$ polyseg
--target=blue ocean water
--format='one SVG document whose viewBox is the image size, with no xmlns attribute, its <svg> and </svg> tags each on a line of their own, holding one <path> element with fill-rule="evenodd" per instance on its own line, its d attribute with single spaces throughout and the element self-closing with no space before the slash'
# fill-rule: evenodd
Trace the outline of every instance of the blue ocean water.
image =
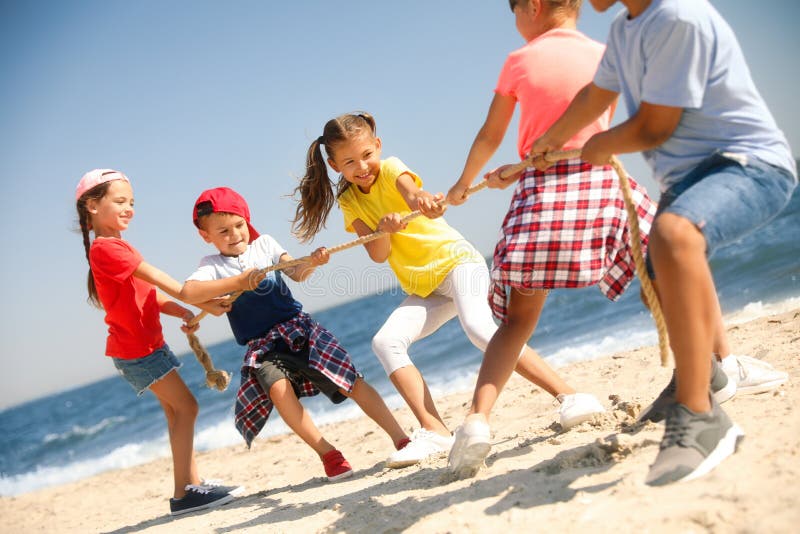
<svg viewBox="0 0 800 534">
<path fill-rule="evenodd" d="M 164 418 L 159 404 L 150 393 L 138 400 L 124 381 L 116 376 L 86 386 L 42 398 L 0 412 L 0 496 L 8 496 L 84 478 L 106 470 L 131 466 L 170 455 Z M 554 365 L 595 358 L 657 341 L 654 326 L 639 299 L 637 281 L 616 304 L 610 302 L 595 288 L 552 292 L 531 344 Z M 796 192 L 788 208 L 767 226 L 716 253 L 711 262 L 724 313 L 737 311 L 800 306 L 800 192 Z M 370 350 L 371 337 L 403 297 L 395 292 L 370 296 L 314 314 L 315 318 L 338 336 L 367 380 L 384 396 L 391 408 L 404 405 Z M 242 349 L 231 340 L 207 347 L 217 367 L 228 370 L 233 376 L 232 386 L 224 393 L 205 388 L 203 371 L 192 354 L 183 355 L 182 376 L 197 397 L 201 408 L 196 428 L 196 449 L 207 450 L 243 443 L 233 427 L 233 408 Z M 411 357 L 426 377 L 434 396 L 472 388 L 482 354 L 464 336 L 457 321 L 450 321 L 433 335 L 412 346 Z M 353 402 L 335 406 L 321 396 L 303 400 L 319 425 L 361 415 Z M 261 437 L 289 431 L 275 413 Z"/>
</svg>

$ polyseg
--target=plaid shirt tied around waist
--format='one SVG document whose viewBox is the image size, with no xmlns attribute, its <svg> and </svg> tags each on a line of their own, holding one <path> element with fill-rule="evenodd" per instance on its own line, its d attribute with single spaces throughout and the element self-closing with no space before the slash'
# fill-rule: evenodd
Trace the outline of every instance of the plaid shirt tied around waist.
<svg viewBox="0 0 800 534">
<path fill-rule="evenodd" d="M 494 252 L 489 302 L 494 315 L 503 322 L 507 321 L 508 288 L 528 289 L 576 288 L 595 284 L 611 300 L 615 300 L 624 292 L 635 276 L 628 219 L 617 175 L 611 166 L 593 166 L 578 159 L 563 160 L 543 172 L 529 167 L 520 179 L 501 229 L 501 235 Z M 629 178 L 639 220 L 642 248 L 646 251 L 649 231 L 656 211 L 656 205 L 641 185 Z"/>
<path fill-rule="evenodd" d="M 252 442 L 265 425 L 274 406 L 254 375 L 262 359 L 272 350 L 277 340 L 281 338 L 293 352 L 301 351 L 307 342 L 309 350 L 309 367 L 315 368 L 344 390 L 351 391 L 358 375 L 348 353 L 339 343 L 335 336 L 304 312 L 300 313 L 288 321 L 275 325 L 264 337 L 251 340 L 248 344 L 241 370 L 241 379 L 235 406 L 235 426 L 244 439 L 249 449 Z M 304 380 L 300 388 L 300 397 L 317 395 L 319 391 L 311 382 Z"/>
</svg>

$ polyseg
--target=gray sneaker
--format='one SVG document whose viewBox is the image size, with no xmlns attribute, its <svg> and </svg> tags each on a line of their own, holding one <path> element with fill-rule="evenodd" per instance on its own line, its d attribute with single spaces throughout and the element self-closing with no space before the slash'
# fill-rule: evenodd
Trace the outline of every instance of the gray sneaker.
<svg viewBox="0 0 800 534">
<path fill-rule="evenodd" d="M 675 371 L 673 370 L 672 378 L 653 403 L 640 413 L 637 422 L 650 421 L 656 423 L 664 420 L 667 408 L 676 402 L 676 380 Z M 717 361 L 715 357 L 712 357 L 712 370 L 710 384 L 710 391 L 714 398 L 718 403 L 722 403 L 730 399 L 735 395 L 737 388 L 736 381 L 729 380 L 728 376 Z"/>
<path fill-rule="evenodd" d="M 667 409 L 665 430 L 657 457 L 651 467 L 645 482 L 649 485 L 657 486 L 694 479 L 705 475 L 736 451 L 739 441 L 743 438 L 744 434 L 740 427 L 731 421 L 715 400 L 711 398 L 712 410 L 708 413 L 695 413 L 682 404 L 675 402 Z"/>
</svg>

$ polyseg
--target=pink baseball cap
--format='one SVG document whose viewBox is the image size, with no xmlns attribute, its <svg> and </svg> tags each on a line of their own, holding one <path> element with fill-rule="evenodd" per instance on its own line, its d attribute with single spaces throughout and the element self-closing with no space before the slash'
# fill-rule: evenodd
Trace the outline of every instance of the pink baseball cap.
<svg viewBox="0 0 800 534">
<path fill-rule="evenodd" d="M 109 181 L 118 180 L 123 180 L 127 182 L 130 182 L 126 175 L 118 171 L 110 169 L 94 169 L 84 174 L 77 186 L 76 191 L 76 200 L 79 200 L 84 193 L 96 186 Z"/>
<path fill-rule="evenodd" d="M 241 216 L 246 222 L 249 232 L 249 241 L 250 243 L 259 237 L 259 233 L 254 229 L 250 222 L 250 214 L 248 205 L 244 198 L 233 190 L 227 187 L 219 187 L 203 191 L 195 202 L 193 210 L 193 223 L 199 228 L 198 221 L 200 216 L 207 215 L 219 212 L 230 213 Z"/>
</svg>

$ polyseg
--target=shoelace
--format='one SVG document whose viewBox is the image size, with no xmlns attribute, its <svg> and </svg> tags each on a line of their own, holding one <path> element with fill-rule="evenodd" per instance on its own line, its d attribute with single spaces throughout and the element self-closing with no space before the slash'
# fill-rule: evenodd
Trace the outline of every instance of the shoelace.
<svg viewBox="0 0 800 534">
<path fill-rule="evenodd" d="M 415 430 L 411 437 L 412 441 L 415 441 L 427 439 L 430 440 L 435 434 L 435 433 L 424 428 L 420 428 Z"/>
<path fill-rule="evenodd" d="M 737 366 L 738 376 L 740 381 L 744 381 L 747 377 L 747 372 L 743 364 L 737 359 Z"/>
<path fill-rule="evenodd" d="M 675 445 L 685 446 L 684 439 L 688 434 L 689 426 L 682 415 L 681 413 L 674 417 L 667 417 L 664 437 L 659 448 L 664 449 Z"/>
<path fill-rule="evenodd" d="M 209 486 L 199 485 L 188 485 L 185 487 L 186 491 L 192 491 L 197 493 L 206 494 L 210 492 L 213 488 Z"/>
</svg>

